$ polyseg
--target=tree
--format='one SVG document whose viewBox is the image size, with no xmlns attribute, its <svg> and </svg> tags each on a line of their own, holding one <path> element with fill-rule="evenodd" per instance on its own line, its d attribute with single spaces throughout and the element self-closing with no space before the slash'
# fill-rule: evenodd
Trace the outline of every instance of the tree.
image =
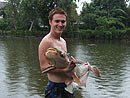
<svg viewBox="0 0 130 98">
<path fill-rule="evenodd" d="M 42 27 L 49 27 L 48 18 L 49 11 L 57 7 L 59 7 L 63 9 L 67 12 L 68 16 L 68 24 L 67 28 L 69 31 L 73 29 L 73 23 L 77 21 L 78 20 L 78 16 L 76 10 L 76 5 L 73 1 L 73 0 L 41 0 L 7 0 L 7 2 L 6 6 L 5 6 L 3 11 L 4 15 L 4 19 L 7 21 L 8 25 L 8 30 L 30 30 L 28 31 L 35 30 L 42 30 Z"/>
<path fill-rule="evenodd" d="M 8 2 L 5 6 L 4 13 L 5 11 L 6 16 L 7 17 L 5 17 L 9 24 L 8 28 L 11 29 L 11 28 L 17 30 L 18 29 L 18 25 L 20 20 L 19 21 L 20 12 L 19 14 L 20 10 L 20 0 L 8 0 Z"/>
<path fill-rule="evenodd" d="M 49 11 L 55 8 L 56 7 L 56 3 L 55 0 L 47 0 L 49 1 L 45 0 L 39 0 L 38 3 L 38 12 L 41 19 L 43 23 L 43 25 L 48 25 L 46 26 L 50 25 L 48 23 L 48 19 Z"/>
<path fill-rule="evenodd" d="M 54 1 L 56 0 L 21 0 L 23 1 L 19 0 L 8 0 L 8 1 L 5 7 L 4 11 L 6 16 L 5 18 L 9 24 L 8 27 L 8 29 L 21 30 L 27 30 L 31 31 L 33 29 L 37 30 L 40 29 L 40 22 L 43 25 L 48 25 L 48 15 L 49 11 L 55 7 L 55 3 Z"/>
<path fill-rule="evenodd" d="M 34 27 L 38 25 L 38 21 L 39 17 L 37 10 L 38 4 L 36 0 L 22 0 L 21 4 L 20 13 L 21 17 L 20 15 L 20 20 L 22 20 L 21 23 L 23 23 L 19 26 L 22 27 L 19 29 L 26 29 L 30 31 L 34 28 L 35 30 L 36 28 Z"/>
<path fill-rule="evenodd" d="M 126 12 L 127 10 L 127 5 L 125 0 L 91 0 L 93 1 L 89 4 L 85 2 L 83 6 L 81 14 L 82 20 L 85 23 L 84 28 L 85 29 L 90 29 L 95 31 L 92 31 L 95 36 L 97 37 L 101 37 L 105 38 L 105 37 L 109 38 L 113 37 L 113 39 L 116 35 L 116 38 L 120 37 L 121 33 L 121 31 L 119 34 L 119 30 L 124 30 L 126 28 L 126 24 L 128 20 L 126 17 L 126 15 L 128 16 L 128 14 L 126 14 L 123 13 L 123 11 Z M 118 9 L 120 10 L 117 10 Z"/>
</svg>

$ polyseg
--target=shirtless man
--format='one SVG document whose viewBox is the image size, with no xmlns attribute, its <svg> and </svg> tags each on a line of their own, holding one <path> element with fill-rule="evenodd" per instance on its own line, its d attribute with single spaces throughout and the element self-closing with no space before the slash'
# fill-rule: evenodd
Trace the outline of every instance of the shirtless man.
<svg viewBox="0 0 130 98">
<path fill-rule="evenodd" d="M 66 41 L 61 37 L 62 32 L 65 30 L 66 25 L 67 15 L 65 11 L 59 8 L 56 8 L 51 11 L 50 10 L 49 17 L 49 23 L 51 27 L 50 30 L 49 34 L 46 35 L 42 40 L 39 46 L 39 58 L 41 69 L 42 71 L 50 66 L 49 62 L 45 56 L 45 52 L 48 48 L 52 47 L 54 48 L 58 48 L 67 51 Z M 64 89 L 65 86 L 66 88 L 65 82 L 67 79 L 71 80 L 72 78 L 71 73 L 69 76 L 68 74 L 74 69 L 75 65 L 76 64 L 72 63 L 70 65 L 64 68 L 55 68 L 47 72 L 48 80 L 48 84 L 45 90 L 45 98 L 75 98 L 73 94 L 71 94 Z M 72 60 L 75 58 L 71 57 Z"/>
</svg>

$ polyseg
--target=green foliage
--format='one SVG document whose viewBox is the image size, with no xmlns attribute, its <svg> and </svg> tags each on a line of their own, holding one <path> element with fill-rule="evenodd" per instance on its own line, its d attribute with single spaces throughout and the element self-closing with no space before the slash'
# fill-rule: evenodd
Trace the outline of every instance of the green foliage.
<svg viewBox="0 0 130 98">
<path fill-rule="evenodd" d="M 0 19 L 0 34 L 11 35 L 11 34 L 16 35 L 35 35 L 35 36 L 39 34 L 40 35 L 44 33 L 38 33 L 36 32 L 47 31 L 49 30 L 48 15 L 50 10 L 56 7 L 59 7 L 63 9 L 67 12 L 68 16 L 66 31 L 63 34 L 64 37 L 80 38 L 85 39 L 85 38 L 106 39 L 115 39 L 113 38 L 119 39 L 124 38 L 128 38 L 130 39 L 130 4 L 128 7 L 126 4 L 126 0 L 91 0 L 92 2 L 90 3 L 84 2 L 81 14 L 79 17 L 76 11 L 77 6 L 75 2 L 76 0 L 21 0 L 6 0 L 8 1 L 5 7 L 1 9 L 0 8 L 0 13 L 4 18 Z M 128 3 L 129 0 L 127 0 Z"/>
<path fill-rule="evenodd" d="M 85 30 L 88 29 L 93 30 L 93 32 L 91 34 L 93 35 L 92 38 L 107 39 L 114 39 L 114 38 L 118 39 L 125 38 L 128 33 L 129 29 L 128 31 L 127 29 L 130 25 L 129 6 L 128 9 L 125 0 L 91 0 L 93 1 L 89 4 L 85 2 L 83 6 L 83 9 L 81 13 L 81 19 L 85 24 L 79 27 Z M 87 32 L 86 30 L 85 32 Z"/>
<path fill-rule="evenodd" d="M 0 30 L 6 30 L 6 29 L 8 25 L 7 21 L 5 19 L 1 18 L 0 21 L 0 27 L 1 29 Z"/>
<path fill-rule="evenodd" d="M 47 26 L 49 26 L 48 20 L 48 16 L 51 9 L 54 9 L 57 5 L 57 4 L 56 0 L 38 0 L 37 2 L 38 4 L 37 9 L 37 13 L 39 13 L 39 21 L 42 25 Z"/>
<path fill-rule="evenodd" d="M 49 28 L 48 17 L 49 12 L 50 10 L 55 8 L 56 7 L 60 7 L 64 9 L 68 14 L 68 24 L 67 29 L 71 30 L 70 29 L 70 26 L 72 30 L 73 28 L 72 24 L 77 20 L 78 16 L 75 8 L 77 7 L 73 0 L 59 0 L 61 1 L 55 0 L 21 0 L 8 0 L 7 4 L 6 5 L 3 9 L 4 10 L 0 11 L 0 15 L 2 15 L 4 16 L 4 20 L 6 20 L 8 24 L 7 30 L 30 30 L 28 31 L 35 30 L 44 30 L 44 28 Z"/>
<path fill-rule="evenodd" d="M 89 29 L 95 29 L 96 25 L 97 27 L 96 19 L 98 16 L 97 15 L 92 13 L 89 13 L 85 15 L 82 17 L 82 21 L 86 24 L 80 26 L 80 29 L 86 28 Z"/>
</svg>

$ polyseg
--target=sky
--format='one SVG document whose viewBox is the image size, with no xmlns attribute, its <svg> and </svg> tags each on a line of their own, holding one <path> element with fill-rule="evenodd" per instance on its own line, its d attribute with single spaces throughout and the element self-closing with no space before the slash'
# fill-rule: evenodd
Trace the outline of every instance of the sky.
<svg viewBox="0 0 130 98">
<path fill-rule="evenodd" d="M 81 9 L 82 11 L 83 2 L 85 2 L 85 1 L 89 3 L 92 1 L 90 0 L 79 0 L 79 3 L 78 0 L 76 0 L 76 5 L 77 3 L 78 8 L 76 9 L 78 14 L 80 14 Z"/>
<path fill-rule="evenodd" d="M 5 0 L 0 0 L 0 1 L 4 1 Z"/>
</svg>

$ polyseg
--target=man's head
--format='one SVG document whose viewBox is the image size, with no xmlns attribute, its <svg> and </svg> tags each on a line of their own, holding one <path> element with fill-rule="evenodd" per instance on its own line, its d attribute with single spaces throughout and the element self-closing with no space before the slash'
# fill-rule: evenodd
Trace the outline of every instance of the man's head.
<svg viewBox="0 0 130 98">
<path fill-rule="evenodd" d="M 51 27 L 51 32 L 53 33 L 54 31 L 55 35 L 57 32 L 57 34 L 61 34 L 65 29 L 66 25 L 67 15 L 65 11 L 59 8 L 57 8 L 53 9 L 51 12 L 50 10 L 49 17 L 49 23 Z"/>
<path fill-rule="evenodd" d="M 67 14 L 63 9 L 59 8 L 56 8 L 52 10 L 49 12 L 49 20 L 53 21 L 52 20 L 54 15 L 57 14 L 62 14 L 66 16 L 66 20 L 67 18 Z"/>
</svg>

